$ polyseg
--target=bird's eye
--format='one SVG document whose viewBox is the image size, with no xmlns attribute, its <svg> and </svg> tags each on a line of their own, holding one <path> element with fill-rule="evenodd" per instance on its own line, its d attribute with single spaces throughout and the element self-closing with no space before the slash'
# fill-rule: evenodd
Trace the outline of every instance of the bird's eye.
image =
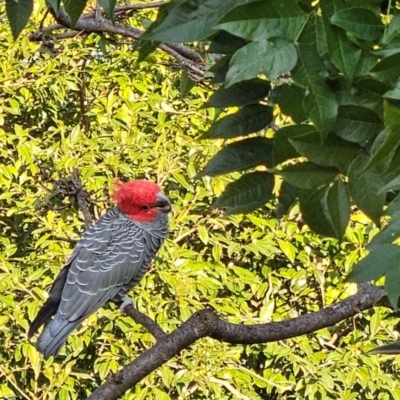
<svg viewBox="0 0 400 400">
<path fill-rule="evenodd" d="M 146 210 L 150 209 L 150 206 L 146 205 L 145 205 L 141 206 L 141 208 L 142 210 Z"/>
</svg>

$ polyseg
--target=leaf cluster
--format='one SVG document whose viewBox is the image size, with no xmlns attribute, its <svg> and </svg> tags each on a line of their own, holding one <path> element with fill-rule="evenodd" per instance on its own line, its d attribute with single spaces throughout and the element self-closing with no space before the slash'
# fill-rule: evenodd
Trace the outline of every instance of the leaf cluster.
<svg viewBox="0 0 400 400">
<path fill-rule="evenodd" d="M 381 15 L 380 3 L 374 0 L 362 1 L 321 0 L 317 2 L 284 0 L 251 1 L 176 1 L 171 3 L 168 15 L 160 15 L 153 28 L 144 34 L 142 41 L 171 42 L 202 41 L 208 48 L 209 58 L 219 60 L 210 68 L 219 86 L 203 106 L 226 110 L 202 136 L 211 139 L 226 139 L 226 145 L 207 164 L 199 176 L 213 176 L 243 171 L 248 171 L 229 184 L 214 205 L 230 214 L 250 212 L 262 206 L 274 196 L 274 190 L 280 190 L 279 213 L 285 213 L 298 198 L 303 219 L 313 231 L 324 236 L 342 239 L 349 225 L 352 206 L 362 211 L 380 228 L 385 214 L 385 206 L 395 196 L 386 192 L 397 193 L 399 188 L 400 156 L 399 144 L 400 98 L 398 89 L 400 74 L 400 15 L 395 7 Z M 396 308 L 400 290 L 400 283 L 391 278 L 400 276 L 395 257 L 376 245 L 369 250 L 381 252 L 359 266 L 349 277 L 358 282 L 385 277 L 387 290 L 392 303 Z M 390 244 L 399 236 L 395 216 L 397 202 L 390 207 L 392 218 L 375 243 Z M 376 267 L 377 256 L 381 261 L 381 268 Z"/>
</svg>

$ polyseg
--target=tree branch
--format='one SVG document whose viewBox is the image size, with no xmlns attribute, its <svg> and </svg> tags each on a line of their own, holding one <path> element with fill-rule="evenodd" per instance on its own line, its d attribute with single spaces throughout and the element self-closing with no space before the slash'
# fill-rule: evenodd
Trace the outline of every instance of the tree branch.
<svg viewBox="0 0 400 400">
<path fill-rule="evenodd" d="M 323 328 L 331 326 L 347 318 L 353 317 L 362 311 L 369 309 L 386 294 L 382 288 L 369 284 L 360 285 L 356 294 L 317 312 L 312 313 L 282 321 L 265 324 L 249 325 L 242 325 L 229 323 L 218 317 L 216 313 L 210 309 L 201 310 L 194 314 L 177 329 L 163 339 L 159 340 L 157 343 L 115 374 L 110 375 L 107 379 L 88 399 L 93 400 L 115 400 L 119 398 L 129 389 L 139 382 L 145 377 L 195 342 L 199 339 L 207 336 L 223 342 L 234 344 L 249 344 L 264 343 L 282 340 L 307 334 Z"/>
<path fill-rule="evenodd" d="M 92 219 L 89 211 L 87 206 L 86 199 L 85 191 L 83 189 L 83 185 L 79 176 L 79 171 L 75 168 L 73 169 L 72 182 L 77 190 L 76 193 L 76 197 L 78 205 L 84 217 L 85 225 L 86 229 L 88 229 L 92 224 Z"/>
<path fill-rule="evenodd" d="M 106 33 L 112 35 L 118 35 L 131 38 L 137 40 L 142 37 L 143 31 L 139 29 L 119 23 L 113 24 L 108 20 L 102 16 L 99 17 L 94 11 L 81 16 L 73 28 L 72 32 L 68 32 L 54 35 L 53 38 L 60 39 L 72 37 L 82 34 L 99 33 Z M 180 44 L 170 43 L 159 44 L 159 48 L 168 53 L 178 61 L 182 68 L 192 72 L 195 76 L 197 80 L 204 76 L 203 60 L 197 52 L 190 48 Z M 53 32 L 61 27 L 72 29 L 71 21 L 67 13 L 61 7 L 57 15 L 52 11 L 50 11 L 57 22 L 57 24 L 51 26 L 29 34 L 29 40 L 34 41 L 43 41 L 47 40 L 44 34 L 46 32 Z M 158 7 L 165 2 L 153 2 L 153 3 L 126 5 L 119 6 L 115 8 L 115 13 L 154 7 Z"/>
<path fill-rule="evenodd" d="M 123 313 L 127 315 L 133 319 L 137 323 L 141 325 L 151 334 L 155 337 L 157 341 L 165 338 L 167 335 L 160 326 L 153 320 L 145 314 L 141 312 L 131 305 L 129 305 L 124 308 Z M 115 302 L 119 307 L 120 304 L 121 303 Z"/>
</svg>

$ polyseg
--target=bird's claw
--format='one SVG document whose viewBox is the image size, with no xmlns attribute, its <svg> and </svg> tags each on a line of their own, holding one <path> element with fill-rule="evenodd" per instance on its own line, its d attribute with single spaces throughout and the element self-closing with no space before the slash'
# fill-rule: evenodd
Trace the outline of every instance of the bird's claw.
<svg viewBox="0 0 400 400">
<path fill-rule="evenodd" d="M 124 313 L 127 306 L 131 306 L 135 307 L 135 305 L 134 300 L 127 296 L 123 296 L 121 299 L 120 311 Z"/>
</svg>

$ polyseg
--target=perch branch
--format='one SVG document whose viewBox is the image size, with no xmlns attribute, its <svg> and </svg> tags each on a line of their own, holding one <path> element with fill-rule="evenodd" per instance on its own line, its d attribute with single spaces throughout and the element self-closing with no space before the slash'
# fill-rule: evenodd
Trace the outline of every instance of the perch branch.
<svg viewBox="0 0 400 400">
<path fill-rule="evenodd" d="M 199 339 L 207 336 L 222 342 L 234 344 L 246 344 L 267 343 L 299 336 L 313 332 L 323 328 L 331 326 L 343 320 L 354 316 L 363 311 L 373 307 L 386 293 L 382 288 L 369 284 L 360 285 L 356 294 L 317 312 L 312 313 L 282 321 L 265 324 L 247 325 L 233 324 L 223 320 L 211 309 L 206 309 L 199 311 L 194 314 L 178 328 L 157 343 L 115 374 L 110 375 L 104 383 L 90 396 L 87 400 L 116 400 L 145 377 L 195 342 Z"/>
<path fill-rule="evenodd" d="M 167 336 L 163 330 L 156 322 L 146 315 L 135 308 L 131 305 L 124 307 L 124 313 L 133 319 L 137 323 L 141 325 L 151 334 L 155 337 L 157 341 L 162 339 Z"/>
</svg>

